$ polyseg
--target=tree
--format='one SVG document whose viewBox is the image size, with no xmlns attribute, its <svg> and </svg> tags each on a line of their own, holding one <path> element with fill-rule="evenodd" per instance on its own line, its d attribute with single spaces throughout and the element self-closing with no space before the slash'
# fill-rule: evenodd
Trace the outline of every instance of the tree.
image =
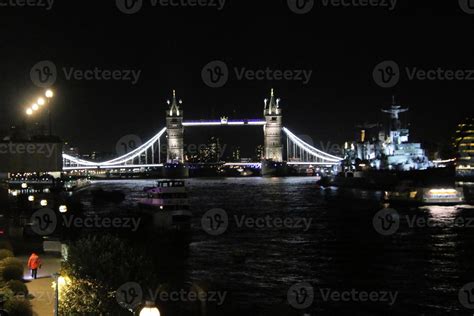
<svg viewBox="0 0 474 316">
<path fill-rule="evenodd" d="M 67 261 L 63 263 L 62 274 L 70 279 L 62 290 L 61 307 L 71 313 L 105 313 L 123 314 L 124 310 L 120 307 L 115 299 L 115 292 L 123 283 L 132 282 L 144 285 L 155 281 L 153 267 L 150 261 L 134 251 L 132 247 L 117 237 L 111 235 L 91 236 L 79 240 L 70 246 Z"/>
</svg>

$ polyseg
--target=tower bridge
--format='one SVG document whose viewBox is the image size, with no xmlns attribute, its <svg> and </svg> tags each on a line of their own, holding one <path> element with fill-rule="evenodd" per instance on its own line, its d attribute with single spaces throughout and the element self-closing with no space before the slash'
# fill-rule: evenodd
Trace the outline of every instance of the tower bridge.
<svg viewBox="0 0 474 316">
<path fill-rule="evenodd" d="M 167 102 L 169 107 L 166 113 L 166 127 L 162 128 L 156 135 L 139 147 L 121 156 L 111 160 L 100 162 L 87 161 L 67 154 L 63 154 L 63 170 L 68 171 L 75 170 L 114 169 L 137 169 L 158 168 L 162 167 L 169 170 L 186 169 L 186 162 L 184 156 L 184 142 L 185 128 L 209 126 L 262 126 L 264 131 L 264 156 L 262 162 L 236 163 L 223 163 L 227 166 L 248 166 L 261 168 L 264 175 L 278 173 L 278 169 L 284 169 L 289 165 L 304 166 L 314 165 L 331 167 L 339 164 L 343 159 L 320 150 L 302 140 L 287 128 L 283 126 L 283 116 L 280 99 L 276 97 L 272 88 L 270 99 L 264 99 L 263 119 L 250 119 L 230 120 L 226 117 L 216 120 L 184 121 L 183 102 L 177 98 L 175 90 L 173 93 L 172 100 Z M 166 148 L 166 155 L 161 156 L 161 141 L 165 136 Z"/>
</svg>

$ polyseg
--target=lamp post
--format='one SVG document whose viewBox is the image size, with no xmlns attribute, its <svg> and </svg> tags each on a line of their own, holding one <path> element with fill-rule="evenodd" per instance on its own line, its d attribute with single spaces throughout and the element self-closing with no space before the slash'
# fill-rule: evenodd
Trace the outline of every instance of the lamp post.
<svg viewBox="0 0 474 316">
<path fill-rule="evenodd" d="M 54 312 L 54 316 L 58 316 L 59 315 L 58 311 L 59 307 L 59 281 L 60 275 L 59 273 L 55 273 L 51 276 L 54 278 L 55 282 L 55 293 Z"/>
<path fill-rule="evenodd" d="M 153 301 L 146 301 L 145 305 L 141 310 L 139 314 L 139 316 L 160 316 L 160 313 L 158 309 Z"/>
<path fill-rule="evenodd" d="M 49 104 L 54 95 L 53 91 L 49 89 L 45 91 L 44 97 L 39 97 L 36 102 L 31 107 L 26 110 L 26 114 L 29 116 L 33 115 L 33 114 L 45 105 Z M 53 135 L 52 134 L 52 126 L 51 111 L 49 106 L 47 110 L 48 112 L 49 136 Z"/>
</svg>

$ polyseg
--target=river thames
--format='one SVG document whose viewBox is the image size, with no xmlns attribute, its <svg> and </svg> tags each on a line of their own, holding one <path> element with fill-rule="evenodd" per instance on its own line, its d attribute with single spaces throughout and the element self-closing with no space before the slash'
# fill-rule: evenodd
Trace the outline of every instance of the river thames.
<svg viewBox="0 0 474 316">
<path fill-rule="evenodd" d="M 300 178 L 254 178 L 192 179 L 186 180 L 193 217 L 192 240 L 179 264 L 174 262 L 166 269 L 184 283 L 206 284 L 206 290 L 215 295 L 215 300 L 209 300 L 208 310 L 217 314 L 276 315 L 330 315 L 334 314 L 369 315 L 391 314 L 404 315 L 421 315 L 470 314 L 458 297 L 461 290 L 466 283 L 474 282 L 474 220 L 474 208 L 468 205 L 447 207 L 435 206 L 416 208 L 395 208 L 401 218 L 398 229 L 388 235 L 377 233 L 373 216 L 384 207 L 381 202 L 382 192 L 317 188 L 316 178 Z M 83 199 L 86 209 L 98 211 L 87 197 L 87 192 L 99 188 L 106 190 L 120 190 L 126 194 L 126 200 L 119 205 L 100 206 L 112 210 L 134 208 L 145 187 L 153 185 L 151 180 L 96 181 L 85 192 Z M 228 216 L 225 229 L 215 234 L 201 226 L 213 211 Z M 157 242 L 155 254 L 166 257 Z M 143 240 L 152 246 L 155 240 Z"/>
</svg>

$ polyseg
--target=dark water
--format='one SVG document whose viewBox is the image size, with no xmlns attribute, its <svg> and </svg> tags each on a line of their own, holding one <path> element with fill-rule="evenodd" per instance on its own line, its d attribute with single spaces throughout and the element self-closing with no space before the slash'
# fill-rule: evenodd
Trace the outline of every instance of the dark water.
<svg viewBox="0 0 474 316">
<path fill-rule="evenodd" d="M 399 230 L 393 235 L 383 236 L 375 231 L 372 221 L 375 213 L 382 208 L 380 203 L 381 193 L 367 192 L 355 190 L 317 189 L 314 178 L 284 178 L 280 179 L 236 178 L 232 179 L 192 179 L 186 180 L 193 214 L 193 238 L 183 265 L 177 268 L 187 281 L 207 284 L 207 290 L 225 291 L 227 296 L 222 306 L 213 306 L 219 315 L 242 314 L 247 315 L 378 315 L 473 315 L 459 302 L 458 293 L 465 284 L 474 281 L 474 220 L 471 227 L 454 227 L 450 224 L 456 217 L 474 218 L 474 208 L 467 205 L 460 207 L 397 208 L 401 219 Z M 233 215 L 245 215 L 252 218 L 270 216 L 274 218 L 289 219 L 303 218 L 313 220 L 308 231 L 303 228 L 238 227 Z M 114 181 L 94 183 L 92 188 L 119 189 L 127 193 L 127 200 L 119 207 L 131 209 L 142 194 L 143 187 L 152 185 L 154 181 Z M 211 236 L 201 229 L 201 218 L 205 212 L 214 208 L 224 209 L 229 216 L 229 228 L 221 236 Z M 291 307 L 286 296 L 290 286 L 302 282 L 310 283 L 314 291 L 314 300 L 310 307 L 302 309 Z M 325 290 L 339 293 L 348 292 L 379 294 L 378 298 L 368 302 L 350 298 L 346 301 L 324 297 Z M 432 220 L 433 227 L 410 227 L 406 216 Z M 388 297 L 388 292 L 397 297 L 393 302 Z"/>
</svg>

